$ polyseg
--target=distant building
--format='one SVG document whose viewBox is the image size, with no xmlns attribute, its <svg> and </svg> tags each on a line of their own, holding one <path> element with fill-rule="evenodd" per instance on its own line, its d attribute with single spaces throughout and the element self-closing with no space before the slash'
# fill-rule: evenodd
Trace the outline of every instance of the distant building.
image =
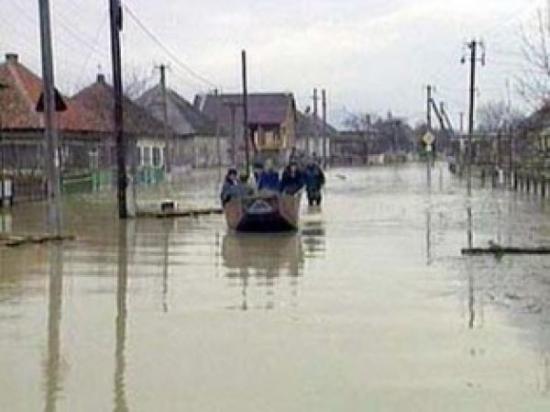
<svg viewBox="0 0 550 412">
<path fill-rule="evenodd" d="M 351 165 L 360 164 L 367 164 L 369 161 L 369 156 L 373 156 L 370 150 L 372 146 L 372 142 L 375 135 L 374 132 L 368 133 L 353 131 L 343 131 L 333 137 L 330 141 L 331 164 Z"/>
<path fill-rule="evenodd" d="M 314 121 L 314 116 L 310 113 L 304 113 L 300 111 L 297 111 L 296 142 L 295 146 L 300 151 L 309 155 L 313 155 L 314 154 L 320 157 L 323 153 L 323 120 L 318 116 Z M 330 158 L 331 140 L 338 136 L 338 130 L 328 123 L 325 125 L 326 137 L 326 152 L 327 158 Z"/>
<path fill-rule="evenodd" d="M 251 157 L 263 159 L 269 157 L 281 163 L 286 161 L 296 141 L 296 107 L 293 95 L 286 93 L 253 93 L 248 95 L 248 127 L 250 138 L 250 151 Z M 243 163 L 245 144 L 243 140 L 244 130 L 243 110 L 242 103 L 244 97 L 240 94 L 210 94 L 203 97 L 198 96 L 195 100 L 196 107 L 209 118 L 215 121 L 217 125 L 230 132 L 230 149 L 231 156 L 238 163 Z"/>
<path fill-rule="evenodd" d="M 512 158 L 514 163 L 519 163 L 524 166 L 527 164 L 531 167 L 541 170 L 550 170 L 550 103 L 547 103 L 534 112 L 524 120 L 516 122 L 512 126 L 515 136 L 513 143 L 508 142 L 509 152 L 511 145 L 513 153 Z"/>
<path fill-rule="evenodd" d="M 215 166 L 219 164 L 225 165 L 230 162 L 229 158 L 228 135 L 227 131 L 217 126 L 215 121 L 209 118 L 180 95 L 171 89 L 167 89 L 166 101 L 168 124 L 174 132 L 172 139 L 174 146 L 174 165 L 181 167 L 189 166 L 196 167 L 204 167 Z M 163 106 L 163 93 L 160 85 L 155 85 L 135 101 L 160 121 L 164 121 Z"/>
</svg>

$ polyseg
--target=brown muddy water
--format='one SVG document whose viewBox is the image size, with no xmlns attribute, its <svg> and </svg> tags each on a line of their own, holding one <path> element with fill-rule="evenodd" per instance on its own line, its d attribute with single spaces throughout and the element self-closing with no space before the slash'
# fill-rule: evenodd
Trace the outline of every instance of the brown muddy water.
<svg viewBox="0 0 550 412">
<path fill-rule="evenodd" d="M 432 191 L 426 189 L 423 165 L 330 171 L 323 210 L 304 210 L 300 233 L 289 235 L 243 236 L 228 232 L 222 215 L 169 221 L 137 220 L 119 225 L 106 195 L 68 198 L 64 211 L 68 230 L 79 237 L 74 243 L 0 250 L 0 411 L 436 411 L 550 411 L 550 257 L 460 257 L 468 238 L 467 208 L 471 208 L 473 243 L 483 246 L 490 240 L 507 245 L 550 245 L 550 203 L 525 195 L 477 187 L 470 202 L 464 197 L 465 187 L 439 165 L 434 171 Z M 178 195 L 184 203 L 217 202 L 216 176 L 202 173 L 168 190 L 160 189 L 140 194 L 140 204 L 145 208 L 155 196 Z M 20 233 L 42 231 L 43 205 L 23 205 L 2 218 L 0 226 Z"/>
</svg>

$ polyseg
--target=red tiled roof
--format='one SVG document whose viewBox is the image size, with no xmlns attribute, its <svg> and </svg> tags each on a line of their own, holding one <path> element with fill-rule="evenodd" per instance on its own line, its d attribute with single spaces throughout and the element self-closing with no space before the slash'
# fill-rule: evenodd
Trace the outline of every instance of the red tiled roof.
<svg viewBox="0 0 550 412">
<path fill-rule="evenodd" d="M 16 55 L 7 55 L 4 63 L 0 65 L 0 82 L 8 87 L 0 91 L 0 112 L 4 129 L 23 129 L 28 130 L 44 128 L 43 114 L 36 112 L 36 105 L 42 92 L 43 87 L 42 80 L 35 74 L 19 62 Z M 90 116 L 81 105 L 63 97 L 68 109 L 58 114 L 58 126 L 61 131 L 93 131 L 88 122 Z"/>
<path fill-rule="evenodd" d="M 113 108 L 114 100 L 114 91 L 112 87 L 106 83 L 103 75 L 99 75 L 96 82 L 77 93 L 70 101 L 84 108 L 86 112 L 92 114 L 88 121 L 94 130 L 105 132 L 111 132 L 114 128 Z M 152 135 L 160 135 L 163 131 L 163 124 L 151 115 L 144 109 L 129 99 L 125 97 L 123 103 L 123 107 L 124 131 L 131 134 Z"/>
</svg>

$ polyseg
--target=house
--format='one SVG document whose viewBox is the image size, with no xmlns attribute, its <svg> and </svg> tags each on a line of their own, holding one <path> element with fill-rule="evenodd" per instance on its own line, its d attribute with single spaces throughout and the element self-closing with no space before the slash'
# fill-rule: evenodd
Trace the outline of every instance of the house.
<svg viewBox="0 0 550 412">
<path fill-rule="evenodd" d="M 164 125 L 144 109 L 126 97 L 123 97 L 123 131 L 129 142 L 129 153 L 134 154 L 130 158 L 130 162 L 135 161 L 138 183 L 156 183 L 163 179 L 165 162 L 166 150 L 164 135 Z M 116 164 L 115 155 L 115 148 L 113 136 L 114 124 L 113 110 L 114 100 L 114 89 L 107 83 L 104 74 L 98 74 L 96 81 L 73 96 L 71 102 L 83 108 L 90 116 L 88 123 L 95 133 L 104 136 L 103 145 L 103 150 L 97 153 L 99 164 L 112 166 Z"/>
<path fill-rule="evenodd" d="M 215 121 L 209 118 L 176 92 L 168 88 L 166 92 L 166 107 L 168 124 L 175 133 L 172 137 L 173 146 L 173 157 L 172 161 L 175 167 L 184 167 L 188 166 L 199 167 L 209 167 L 219 165 L 226 165 L 230 162 L 229 158 L 228 135 L 226 131 L 217 125 Z M 160 85 L 156 85 L 147 91 L 135 101 L 159 121 L 164 121 L 164 112 L 163 93 Z"/>
<path fill-rule="evenodd" d="M 330 160 L 331 164 L 344 165 L 367 164 L 369 160 L 370 151 L 374 135 L 374 132 L 368 133 L 353 131 L 342 131 L 337 135 L 332 137 L 330 141 L 330 151 L 331 155 Z"/>
<path fill-rule="evenodd" d="M 295 144 L 296 138 L 296 107 L 293 95 L 288 93 L 254 93 L 248 95 L 248 120 L 247 125 L 250 138 L 250 151 L 251 157 L 263 159 L 269 157 L 279 163 L 285 162 Z M 210 94 L 203 97 L 197 96 L 194 103 L 199 110 L 225 130 L 229 130 L 231 136 L 230 143 L 232 160 L 236 163 L 242 163 L 245 152 L 245 143 L 243 139 L 244 124 L 243 98 L 242 94 Z"/>
<path fill-rule="evenodd" d="M 319 156 L 323 155 L 323 121 L 318 117 L 314 118 L 313 114 L 297 111 L 296 140 L 296 144 L 295 145 L 298 150 L 309 155 L 315 154 Z M 338 130 L 328 123 L 326 123 L 324 127 L 326 135 L 326 147 L 325 149 L 327 158 L 330 158 L 330 141 L 338 135 Z"/>
<path fill-rule="evenodd" d="M 23 200 L 43 197 L 45 193 L 44 160 L 44 119 L 42 113 L 37 112 L 36 107 L 42 92 L 43 84 L 41 78 L 21 63 L 17 54 L 11 53 L 5 55 L 5 62 L 0 65 L 0 81 L 4 86 L 0 91 L 0 168 L 14 179 L 16 200 Z M 81 182 L 73 182 L 75 176 L 79 176 L 82 170 L 90 169 L 90 152 L 96 149 L 99 139 L 90 122 L 91 114 L 78 104 L 57 93 L 57 100 L 67 109 L 57 114 L 56 119 L 59 133 L 61 169 L 64 190 L 72 190 L 73 183 L 80 186 Z M 91 177 L 85 184 L 91 184 Z"/>
</svg>

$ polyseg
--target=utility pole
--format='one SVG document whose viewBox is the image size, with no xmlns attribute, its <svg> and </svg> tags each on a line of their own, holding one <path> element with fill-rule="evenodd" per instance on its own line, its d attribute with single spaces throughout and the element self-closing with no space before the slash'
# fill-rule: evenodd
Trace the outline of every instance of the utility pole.
<svg viewBox="0 0 550 412">
<path fill-rule="evenodd" d="M 433 86 L 429 84 L 426 88 L 427 92 L 427 113 L 426 111 L 427 119 L 427 132 L 432 134 L 432 124 L 431 111 L 433 102 L 432 99 L 432 92 Z M 426 150 L 427 180 L 428 186 L 431 186 L 431 152 L 429 151 L 430 145 L 426 144 Z"/>
<path fill-rule="evenodd" d="M 61 195 L 59 165 L 60 164 L 59 153 L 59 139 L 55 115 L 56 108 L 55 103 L 54 69 L 53 63 L 49 0 L 39 0 L 40 26 L 42 61 L 44 107 L 44 117 L 46 148 L 46 166 L 48 185 L 49 230 L 54 232 L 57 236 L 61 234 Z"/>
<path fill-rule="evenodd" d="M 433 86 L 430 85 L 426 86 L 427 92 L 427 125 L 428 131 L 432 131 L 431 109 L 432 101 L 432 87 Z"/>
<path fill-rule="evenodd" d="M 168 124 L 168 106 L 167 99 L 166 76 L 166 65 L 162 64 L 159 66 L 160 74 L 160 81 L 162 97 L 163 124 L 163 130 L 165 145 L 165 154 L 164 159 L 165 167 L 165 171 L 167 178 L 171 171 L 171 152 L 171 142 L 169 129 Z"/>
<path fill-rule="evenodd" d="M 4 147 L 3 124 L 3 120 L 1 110 L 0 113 L 0 177 L 1 175 L 0 182 L 0 209 L 4 208 L 5 202 L 4 198 L 6 193 L 5 184 L 6 186 L 5 169 Z M 9 86 L 0 83 L 0 93 Z M 0 229 L 4 230 L 3 225 Z"/>
<path fill-rule="evenodd" d="M 464 112 L 460 112 L 459 115 L 460 121 L 459 119 L 460 129 L 460 133 L 463 134 L 464 132 Z"/>
<path fill-rule="evenodd" d="M 444 104 L 442 101 L 440 104 L 440 110 L 446 125 L 447 129 L 450 134 L 450 136 L 454 136 L 455 133 L 454 128 L 451 121 Z"/>
<path fill-rule="evenodd" d="M 314 144 L 314 148 L 319 147 L 318 128 L 318 92 L 317 88 L 314 88 L 313 93 L 313 128 L 314 136 L 313 141 L 315 142 Z"/>
<path fill-rule="evenodd" d="M 470 197 L 472 190 L 472 172 L 473 150 L 474 115 L 475 111 L 475 100 L 476 78 L 477 49 L 480 45 L 483 49 L 483 44 L 474 39 L 466 45 L 470 50 L 470 81 L 469 112 L 468 133 L 467 168 L 467 176 L 468 180 L 467 185 L 467 192 Z M 481 59 L 481 62 L 484 66 L 485 56 L 484 52 Z M 465 58 L 463 58 L 461 62 L 465 63 Z"/>
<path fill-rule="evenodd" d="M 250 149 L 248 119 L 248 101 L 247 78 L 247 68 L 246 51 L 242 49 L 242 76 L 243 98 L 243 136 L 245 144 L 245 157 L 247 178 L 250 174 L 250 155 L 249 151 Z"/>
<path fill-rule="evenodd" d="M 231 159 L 232 165 L 236 165 L 237 161 L 237 155 L 236 132 L 236 111 L 237 107 L 242 107 L 242 103 L 239 103 L 231 101 L 228 101 L 223 104 L 228 107 L 229 107 L 231 119 Z"/>
<path fill-rule="evenodd" d="M 505 131 L 508 137 L 509 152 L 508 173 L 508 178 L 511 183 L 512 180 L 513 155 L 513 133 L 512 129 L 511 108 L 512 104 L 511 100 L 510 85 L 510 80 L 506 78 L 507 103 L 507 117 Z M 548 10 L 550 14 L 550 0 L 549 1 L 549 5 Z M 550 25 L 550 15 L 548 24 Z"/>
<path fill-rule="evenodd" d="M 328 152 L 327 143 L 327 100 L 326 91 L 324 88 L 322 91 L 322 149 L 323 165 L 326 169 L 328 163 L 327 160 L 327 150 Z"/>
<path fill-rule="evenodd" d="M 117 194 L 119 219 L 126 219 L 128 216 L 128 210 L 126 189 L 128 184 L 126 165 L 127 145 L 123 129 L 123 93 L 122 78 L 121 57 L 120 34 L 122 30 L 122 9 L 120 0 L 110 0 L 110 22 L 112 63 L 114 94 L 114 132 L 116 145 L 117 167 Z"/>
</svg>

